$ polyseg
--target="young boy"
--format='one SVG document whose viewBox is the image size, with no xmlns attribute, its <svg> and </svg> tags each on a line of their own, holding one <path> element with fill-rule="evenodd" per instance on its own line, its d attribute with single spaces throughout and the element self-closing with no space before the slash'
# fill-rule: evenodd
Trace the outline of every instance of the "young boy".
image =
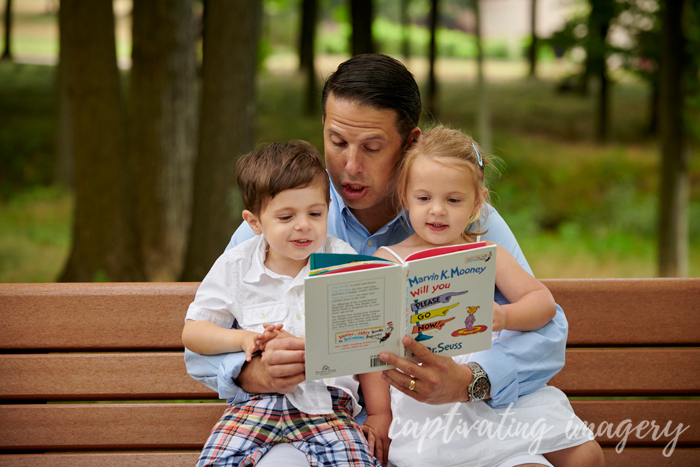
<svg viewBox="0 0 700 467">
<path fill-rule="evenodd" d="M 257 236 L 224 253 L 215 263 L 201 284 L 187 314 L 182 338 L 186 348 L 201 354 L 217 354 L 244 350 L 249 360 L 253 352 L 263 350 L 268 340 L 287 332 L 300 339 L 304 338 L 304 279 L 309 273 L 308 258 L 312 252 L 355 253 L 350 245 L 326 234 L 330 191 L 329 180 L 316 149 L 304 141 L 287 143 L 275 143 L 252 152 L 241 158 L 237 166 L 237 180 L 245 208 L 242 216 Z M 307 455 L 310 465 L 381 465 L 372 455 L 373 450 L 384 459 L 389 449 L 380 440 L 387 439 L 391 415 L 388 387 L 377 372 L 358 376 L 365 396 L 369 418 L 361 430 L 352 418 L 360 411 L 357 401 L 358 382 L 352 377 L 345 377 L 303 382 L 290 395 L 268 394 L 253 395 L 249 401 L 231 406 L 215 427 L 206 443 L 197 465 L 254 465 L 275 443 L 288 442 Z M 361 431 L 378 444 L 371 448 Z M 240 329 L 232 329 L 235 320 Z"/>
</svg>

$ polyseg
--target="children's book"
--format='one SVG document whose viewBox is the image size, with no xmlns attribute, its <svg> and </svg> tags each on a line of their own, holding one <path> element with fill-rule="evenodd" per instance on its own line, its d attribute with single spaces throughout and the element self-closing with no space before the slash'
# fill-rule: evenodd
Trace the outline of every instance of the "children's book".
<svg viewBox="0 0 700 467">
<path fill-rule="evenodd" d="M 456 356 L 491 348 L 496 258 L 496 246 L 479 242 L 430 249 L 411 254 L 400 264 L 370 256 L 339 254 L 312 254 L 310 260 L 311 273 L 305 280 L 306 345 L 305 360 L 307 381 L 370 372 L 393 368 L 379 359 L 379 352 L 386 351 L 407 358 L 415 357 L 401 342 L 403 335 L 409 335 L 435 353 L 444 356 Z"/>
</svg>

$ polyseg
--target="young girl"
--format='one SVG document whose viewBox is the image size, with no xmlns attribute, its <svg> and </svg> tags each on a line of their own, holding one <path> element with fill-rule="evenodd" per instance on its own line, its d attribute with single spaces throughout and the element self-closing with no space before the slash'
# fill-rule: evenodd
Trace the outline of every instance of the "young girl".
<svg viewBox="0 0 700 467">
<path fill-rule="evenodd" d="M 603 463 L 602 451 L 575 415 L 565 395 L 555 388 L 545 387 L 519 399 L 517 404 L 505 410 L 492 408 L 485 402 L 472 402 L 460 409 L 462 427 L 486 422 L 492 425 L 491 435 L 499 425 L 502 429 L 496 437 L 474 430 L 466 436 L 425 436 L 420 444 L 422 452 L 416 453 L 416 440 L 395 426 L 389 458 L 397 466 L 425 464 L 430 461 L 451 465 L 498 465 L 522 454 L 544 453 L 546 458 L 558 466 L 597 466 Z M 488 193 L 484 185 L 484 168 L 489 163 L 473 139 L 455 130 L 437 127 L 422 135 L 406 153 L 399 170 L 397 184 L 397 200 L 407 212 L 415 233 L 399 244 L 379 249 L 375 256 L 399 262 L 414 252 L 435 247 L 480 241 L 480 221 Z M 493 340 L 498 341 L 500 331 L 535 331 L 555 317 L 556 305 L 548 289 L 524 270 L 507 250 L 498 246 L 496 258 L 496 287 L 507 301 L 494 302 L 493 325 Z M 404 423 L 415 418 L 415 422 L 454 413 L 450 406 L 430 408 L 392 389 L 392 410 L 395 421 Z M 527 426 L 533 429 L 538 421 L 541 426 L 550 428 L 536 434 L 521 427 Z M 529 459 L 501 465 L 519 465 L 525 462 L 545 462 Z M 470 356 L 454 358 L 459 363 L 467 363 Z M 444 422 L 456 424 L 458 420 L 454 417 Z M 522 430 L 516 435 L 518 425 Z"/>
</svg>

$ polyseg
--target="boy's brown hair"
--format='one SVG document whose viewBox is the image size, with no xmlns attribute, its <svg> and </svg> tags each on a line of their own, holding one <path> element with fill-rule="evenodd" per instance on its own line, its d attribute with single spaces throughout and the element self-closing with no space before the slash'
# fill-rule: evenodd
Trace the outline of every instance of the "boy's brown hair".
<svg viewBox="0 0 700 467">
<path fill-rule="evenodd" d="M 284 143 L 273 143 L 266 146 L 260 147 L 240 158 L 237 164 L 237 182 L 245 209 L 249 210 L 256 216 L 260 215 L 266 204 L 281 192 L 289 189 L 304 188 L 315 182 L 321 182 L 325 192 L 326 201 L 330 201 L 330 187 L 329 180 L 318 151 L 314 146 L 305 141 L 298 140 Z"/>
</svg>

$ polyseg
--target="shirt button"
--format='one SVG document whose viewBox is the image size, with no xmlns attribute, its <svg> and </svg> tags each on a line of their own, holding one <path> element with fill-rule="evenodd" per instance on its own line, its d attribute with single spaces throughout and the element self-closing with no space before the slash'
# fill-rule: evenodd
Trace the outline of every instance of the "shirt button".
<svg viewBox="0 0 700 467">
<path fill-rule="evenodd" d="M 299 320 L 301 320 L 301 316 L 300 313 L 296 313 L 296 318 Z"/>
<path fill-rule="evenodd" d="M 266 316 L 266 312 L 262 311 L 260 314 L 260 316 L 264 318 Z"/>
<path fill-rule="evenodd" d="M 367 245 L 370 247 L 372 246 L 374 242 L 372 241 L 374 240 L 370 239 L 367 241 Z"/>
</svg>

